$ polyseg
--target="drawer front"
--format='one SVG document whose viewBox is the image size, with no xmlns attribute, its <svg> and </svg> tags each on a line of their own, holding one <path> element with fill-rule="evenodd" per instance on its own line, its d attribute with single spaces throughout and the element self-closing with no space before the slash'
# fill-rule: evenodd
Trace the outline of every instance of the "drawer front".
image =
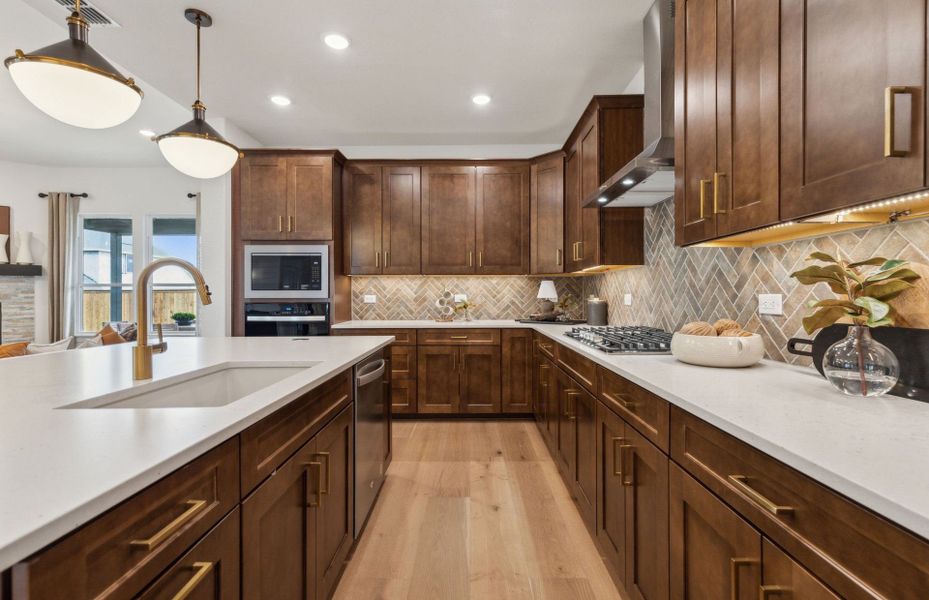
<svg viewBox="0 0 929 600">
<path fill-rule="evenodd" d="M 358 329 L 333 329 L 332 334 L 337 335 L 368 336 L 395 336 L 394 345 L 416 345 L 416 329 L 404 329 L 382 328 L 376 329 L 360 328 Z"/>
<path fill-rule="evenodd" d="M 240 513 L 237 507 L 159 578 L 140 596 L 140 600 L 175 600 L 179 599 L 192 600 L 200 599 L 221 600 L 238 600 L 240 596 L 239 589 L 240 557 Z"/>
<path fill-rule="evenodd" d="M 500 331 L 496 329 L 479 329 L 463 328 L 461 329 L 419 329 L 418 334 L 418 345 L 500 345 Z"/>
<path fill-rule="evenodd" d="M 176 471 L 24 562 L 13 566 L 14 600 L 62 599 L 62 590 L 68 590 L 68 598 L 96 598 L 117 599 L 134 597 L 237 505 L 239 496 L 238 467 L 238 441 L 233 438 Z"/>
<path fill-rule="evenodd" d="M 240 434 L 242 459 L 241 463 L 242 497 L 246 495 L 258 484 L 282 464 L 326 423 L 352 400 L 352 370 L 348 369 L 263 419 Z"/>
<path fill-rule="evenodd" d="M 597 366 L 599 397 L 602 402 L 626 421 L 640 433 L 666 453 L 669 451 L 669 433 L 670 405 L 663 399 L 620 376 L 602 367 Z"/>
<path fill-rule="evenodd" d="M 555 351 L 556 343 L 552 340 L 538 333 L 536 335 L 536 346 L 539 351 L 550 359 L 555 361 Z"/>
<path fill-rule="evenodd" d="M 556 363 L 560 367 L 587 390 L 595 395 L 597 394 L 596 384 L 597 372 L 595 363 L 572 350 L 559 344 L 555 348 Z"/>
<path fill-rule="evenodd" d="M 762 579 L 763 583 L 760 591 L 762 600 L 769 597 L 776 599 L 779 595 L 790 594 L 789 598 L 808 600 L 839 600 L 837 596 L 822 583 L 806 570 L 783 552 L 768 539 L 762 539 Z"/>
<path fill-rule="evenodd" d="M 749 520 L 814 574 L 845 598 L 922 598 L 929 586 L 929 544 L 864 508 L 744 443 L 677 408 L 671 407 L 671 457 Z"/>
<path fill-rule="evenodd" d="M 401 380 L 393 380 L 391 383 L 391 410 L 393 414 L 412 414 L 417 412 L 417 381 L 414 379 L 403 379 Z"/>
<path fill-rule="evenodd" d="M 408 380 L 415 379 L 417 371 L 416 364 L 416 346 L 403 346 L 393 345 L 390 347 L 391 367 L 391 379 L 395 381 L 398 380 Z"/>
</svg>

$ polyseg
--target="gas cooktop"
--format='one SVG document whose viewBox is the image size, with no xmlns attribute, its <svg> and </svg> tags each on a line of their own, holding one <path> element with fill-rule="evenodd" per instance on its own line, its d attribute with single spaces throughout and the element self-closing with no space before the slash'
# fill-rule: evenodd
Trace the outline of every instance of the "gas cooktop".
<svg viewBox="0 0 929 600">
<path fill-rule="evenodd" d="M 574 327 L 569 331 L 565 335 L 584 344 L 610 354 L 670 354 L 672 334 L 660 329 L 641 326 L 595 326 L 593 327 Z"/>
</svg>

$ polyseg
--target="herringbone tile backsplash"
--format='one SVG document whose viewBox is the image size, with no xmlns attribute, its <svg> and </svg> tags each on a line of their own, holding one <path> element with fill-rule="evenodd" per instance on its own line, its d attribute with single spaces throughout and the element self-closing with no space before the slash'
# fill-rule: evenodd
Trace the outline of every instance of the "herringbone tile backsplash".
<svg viewBox="0 0 929 600">
<path fill-rule="evenodd" d="M 801 325 L 809 300 L 830 297 L 831 293 L 825 286 L 802 286 L 788 276 L 805 265 L 804 259 L 815 250 L 835 253 L 838 246 L 845 255 L 857 260 L 879 255 L 929 264 L 929 221 L 921 220 L 756 248 L 679 248 L 674 246 L 673 199 L 646 210 L 645 233 L 646 266 L 587 277 L 554 279 L 560 294 L 568 292 L 582 299 L 593 293 L 609 301 L 609 323 L 648 325 L 674 331 L 688 321 L 728 317 L 738 320 L 745 328 L 763 335 L 769 359 L 805 364 L 810 361 L 786 353 L 786 342 L 791 337 L 807 337 Z M 434 300 L 445 289 L 465 293 L 479 305 L 473 318 L 519 318 L 537 310 L 538 277 L 414 277 L 356 277 L 352 278 L 353 314 L 354 319 L 430 319 L 435 317 Z M 784 293 L 784 317 L 757 316 L 758 293 Z M 378 294 L 378 304 L 366 305 L 362 303 L 364 293 Z M 633 303 L 628 307 L 623 305 L 623 294 L 632 293 Z"/>
</svg>

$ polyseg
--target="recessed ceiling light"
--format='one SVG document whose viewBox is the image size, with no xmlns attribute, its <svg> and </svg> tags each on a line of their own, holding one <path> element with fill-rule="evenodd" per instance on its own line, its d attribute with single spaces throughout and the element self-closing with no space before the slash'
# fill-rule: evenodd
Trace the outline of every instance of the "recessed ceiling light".
<svg viewBox="0 0 929 600">
<path fill-rule="evenodd" d="M 621 181 L 622 184 L 626 186 L 630 186 L 634 183 L 635 183 L 633 179 L 631 178 L 626 178 Z"/>
<path fill-rule="evenodd" d="M 324 42 L 331 48 L 338 50 L 345 50 L 350 44 L 349 39 L 340 34 L 335 33 L 331 33 L 324 36 Z"/>
<path fill-rule="evenodd" d="M 490 96 L 486 94 L 477 94 L 472 97 L 472 102 L 477 105 L 487 105 L 491 100 Z"/>
<path fill-rule="evenodd" d="M 157 134 L 153 131 L 148 129 L 140 129 L 139 132 L 140 135 L 150 138 L 155 136 Z"/>
<path fill-rule="evenodd" d="M 602 196 L 598 198 L 598 202 L 602 204 L 604 204 L 608 202 L 608 198 L 604 196 Z"/>
<path fill-rule="evenodd" d="M 279 106 L 288 106 L 291 104 L 291 100 L 288 97 L 280 95 L 270 95 L 270 101 L 275 104 Z"/>
</svg>

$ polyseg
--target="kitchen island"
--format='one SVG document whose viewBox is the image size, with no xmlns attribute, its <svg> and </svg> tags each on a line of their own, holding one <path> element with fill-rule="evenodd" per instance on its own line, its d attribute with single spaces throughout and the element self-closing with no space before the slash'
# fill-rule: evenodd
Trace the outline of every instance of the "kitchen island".
<svg viewBox="0 0 929 600">
<path fill-rule="evenodd" d="M 132 378 L 132 343 L 0 360 L 0 569 L 22 569 L 25 581 L 29 563 L 19 563 L 69 533 L 91 522 L 64 543 L 135 502 L 134 518 L 157 503 L 146 496 L 178 474 L 198 475 L 198 464 L 207 459 L 196 494 L 217 496 L 211 500 L 186 500 L 161 522 L 161 514 L 133 527 L 156 536 L 132 543 L 134 556 L 157 558 L 180 534 L 168 530 L 175 517 L 195 525 L 216 506 L 216 513 L 240 509 L 239 433 L 242 437 L 241 497 L 245 497 L 265 477 L 276 472 L 297 448 L 339 415 L 351 415 L 351 368 L 392 342 L 388 336 L 358 338 L 172 338 L 169 351 L 154 358 L 154 378 L 136 383 Z M 106 573 L 81 574 L 89 581 L 71 597 L 87 595 Z M 79 568 L 94 571 L 90 556 Z M 196 393 L 176 394 L 187 386 Z M 51 553 L 60 542 L 39 554 Z M 158 538 L 160 530 L 172 534 Z M 120 562 L 111 556 L 103 562 Z M 182 479 L 174 487 L 187 486 Z"/>
</svg>

